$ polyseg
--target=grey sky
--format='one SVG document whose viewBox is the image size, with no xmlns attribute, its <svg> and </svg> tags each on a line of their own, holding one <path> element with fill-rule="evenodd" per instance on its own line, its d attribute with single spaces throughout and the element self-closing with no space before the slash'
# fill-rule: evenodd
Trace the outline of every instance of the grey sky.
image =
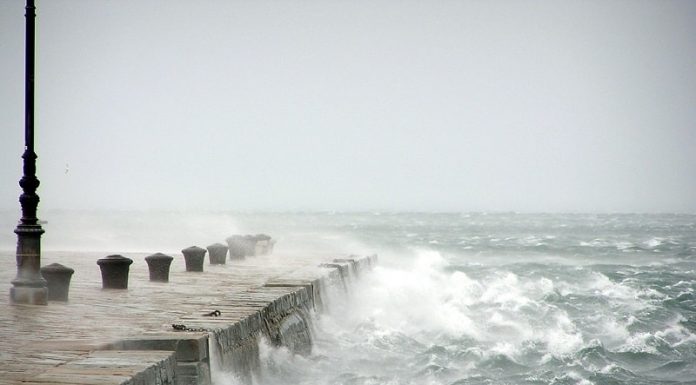
<svg viewBox="0 0 696 385">
<path fill-rule="evenodd" d="M 293 209 L 490 210 L 549 211 L 696 211 L 696 2 L 685 1 L 133 1 L 37 0 L 37 131 L 41 208 Z M 17 207 L 23 135 L 23 63 L 24 5 L 22 0 L 1 0 L 0 13 L 0 209 Z"/>
</svg>

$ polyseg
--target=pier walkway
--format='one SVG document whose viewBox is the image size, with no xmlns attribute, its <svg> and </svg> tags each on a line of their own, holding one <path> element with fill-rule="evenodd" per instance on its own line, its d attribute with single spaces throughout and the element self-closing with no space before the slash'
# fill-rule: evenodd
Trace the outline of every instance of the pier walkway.
<svg viewBox="0 0 696 385">
<path fill-rule="evenodd" d="M 223 265 L 210 265 L 207 255 L 203 272 L 186 272 L 183 255 L 174 253 L 168 283 L 150 282 L 145 257 L 151 253 L 122 253 L 134 261 L 130 268 L 129 288 L 125 290 L 103 290 L 97 260 L 107 253 L 50 253 L 42 255 L 42 266 L 56 262 L 74 268 L 68 303 L 50 301 L 48 306 L 9 305 L 9 292 L 16 270 L 14 256 L 9 253 L 0 254 L 0 294 L 0 329 L 0 384 L 155 384 L 209 384 L 211 366 L 209 350 L 216 351 L 218 365 L 237 367 L 241 371 L 250 371 L 249 352 L 258 349 L 256 339 L 262 332 L 272 339 L 282 340 L 281 331 L 293 327 L 293 322 L 285 322 L 301 307 L 312 307 L 319 303 L 320 290 L 319 283 L 327 279 L 342 279 L 348 268 L 355 270 L 359 265 L 370 265 L 375 261 L 368 257 L 357 260 L 335 260 L 341 256 L 321 254 L 287 254 L 248 257 L 241 261 L 229 261 Z M 172 329 L 173 324 L 186 325 L 184 332 Z M 221 313 L 217 318 L 203 315 L 216 310 Z"/>
</svg>

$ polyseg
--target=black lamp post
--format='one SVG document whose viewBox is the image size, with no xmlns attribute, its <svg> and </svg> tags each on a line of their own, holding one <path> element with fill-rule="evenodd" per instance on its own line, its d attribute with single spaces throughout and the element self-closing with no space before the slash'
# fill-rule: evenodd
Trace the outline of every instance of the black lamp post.
<svg viewBox="0 0 696 385">
<path fill-rule="evenodd" d="M 25 84 L 25 149 L 23 155 L 23 176 L 18 184 L 24 189 L 19 199 L 22 211 L 22 216 L 15 232 L 18 238 L 16 258 L 17 262 L 17 276 L 12 282 L 10 297 L 12 303 L 19 304 L 47 305 L 47 285 L 40 272 L 41 256 L 40 246 L 41 236 L 44 232 L 37 218 L 37 207 L 40 199 L 36 192 L 40 183 L 36 175 L 36 162 L 37 156 L 34 150 L 34 68 L 35 59 L 34 55 L 35 45 L 35 9 L 34 0 L 26 0 L 26 61 Z"/>
</svg>

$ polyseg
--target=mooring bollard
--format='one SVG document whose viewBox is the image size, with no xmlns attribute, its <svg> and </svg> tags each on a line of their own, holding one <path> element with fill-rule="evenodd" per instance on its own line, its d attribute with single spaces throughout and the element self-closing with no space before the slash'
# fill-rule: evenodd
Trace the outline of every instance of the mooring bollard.
<svg viewBox="0 0 696 385">
<path fill-rule="evenodd" d="M 210 263 L 211 264 L 225 264 L 227 255 L 228 247 L 220 243 L 215 243 L 207 247 Z"/>
<path fill-rule="evenodd" d="M 192 246 L 182 250 L 185 260 L 186 267 L 186 271 L 193 272 L 202 272 L 203 268 L 204 258 L 207 250 L 196 246 Z"/>
<path fill-rule="evenodd" d="M 149 269 L 149 277 L 150 281 L 167 282 L 169 281 L 169 275 L 170 267 L 173 257 L 160 253 L 156 253 L 145 258 Z"/>
<path fill-rule="evenodd" d="M 225 239 L 228 245 L 230 260 L 242 260 L 245 258 L 245 254 L 244 237 L 240 235 L 233 235 Z"/>
<path fill-rule="evenodd" d="M 41 274 L 47 282 L 48 294 L 48 300 L 61 301 L 68 301 L 69 289 L 71 277 L 74 273 L 74 269 L 65 266 L 57 263 L 54 263 L 49 265 L 41 267 L 40 270 Z"/>
<path fill-rule="evenodd" d="M 103 289 L 128 289 L 128 284 L 129 266 L 133 263 L 132 259 L 124 257 L 120 255 L 110 255 L 97 261 L 97 264 L 100 266 L 102 278 L 102 285 Z"/>
<path fill-rule="evenodd" d="M 243 244 L 244 244 L 245 256 L 255 256 L 256 254 L 256 245 L 257 241 L 255 236 L 253 235 L 245 235 Z"/>
<path fill-rule="evenodd" d="M 265 234 L 259 234 L 255 235 L 256 243 L 255 249 L 256 255 L 267 255 L 269 254 L 270 244 L 271 237 Z"/>
</svg>

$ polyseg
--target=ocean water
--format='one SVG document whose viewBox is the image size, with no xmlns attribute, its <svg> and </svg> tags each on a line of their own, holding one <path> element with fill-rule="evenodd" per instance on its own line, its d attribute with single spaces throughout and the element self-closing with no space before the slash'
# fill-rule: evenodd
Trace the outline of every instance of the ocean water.
<svg viewBox="0 0 696 385">
<path fill-rule="evenodd" d="M 313 315 L 313 352 L 307 356 L 292 355 L 285 349 L 261 344 L 261 374 L 253 381 L 258 385 L 303 384 L 379 385 L 416 384 L 535 384 L 696 384 L 696 215 L 455 213 L 311 213 L 45 212 L 44 250 L 176 251 L 191 244 L 206 244 L 218 241 L 233 233 L 268 233 L 279 239 L 275 251 L 325 250 L 332 253 L 379 254 L 380 264 L 348 293 L 333 293 L 326 312 Z M 12 220 L 4 221 L 0 247 L 13 247 Z M 217 385 L 235 385 L 233 376 L 215 377 Z"/>
<path fill-rule="evenodd" d="M 315 345 L 310 357 L 292 356 L 285 349 L 262 347 L 263 370 L 257 384 L 342 384 L 346 385 L 399 384 L 696 384 L 696 215 L 427 214 L 370 213 L 366 214 L 324 214 L 304 218 L 317 229 L 315 236 L 335 237 L 380 253 L 380 265 L 344 298 L 333 298 L 329 312 L 317 315 L 314 324 Z"/>
</svg>

